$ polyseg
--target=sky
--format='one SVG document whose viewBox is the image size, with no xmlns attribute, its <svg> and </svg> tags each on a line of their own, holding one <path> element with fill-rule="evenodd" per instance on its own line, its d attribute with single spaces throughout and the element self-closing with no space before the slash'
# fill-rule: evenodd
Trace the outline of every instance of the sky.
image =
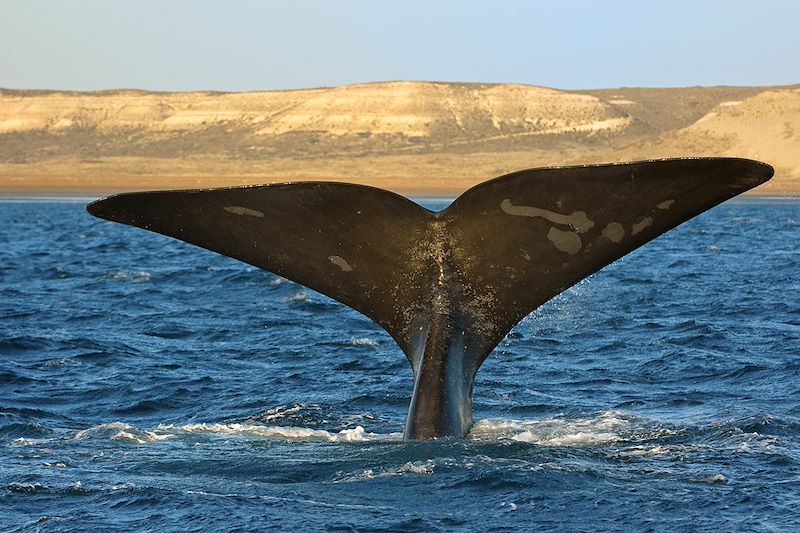
<svg viewBox="0 0 800 533">
<path fill-rule="evenodd" d="M 716 85 L 775 85 L 800 83 L 800 0 L 260 0 L 0 0 L 0 88 L 91 90 L 123 88 L 170 91 L 189 90 L 237 91 L 305 88 L 390 80 L 418 80 L 531 84 L 566 89 Z"/>
</svg>

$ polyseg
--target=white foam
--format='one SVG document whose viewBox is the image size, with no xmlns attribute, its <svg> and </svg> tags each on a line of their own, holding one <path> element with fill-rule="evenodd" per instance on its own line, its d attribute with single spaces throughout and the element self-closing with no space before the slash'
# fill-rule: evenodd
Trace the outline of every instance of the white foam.
<svg viewBox="0 0 800 533">
<path fill-rule="evenodd" d="M 112 422 L 92 427 L 85 430 L 78 431 L 73 438 L 77 439 L 81 439 L 94 436 L 107 436 L 112 440 L 143 444 L 156 441 L 160 441 L 172 438 L 172 435 L 152 431 L 142 430 L 128 424 L 121 422 Z"/>
<path fill-rule="evenodd" d="M 502 508 L 507 507 L 512 512 L 517 510 L 517 506 L 515 503 L 511 502 L 508 503 L 504 501 L 502 501 L 499 505 L 498 507 Z"/>
<path fill-rule="evenodd" d="M 393 440 L 397 434 L 390 434 L 386 435 L 366 432 L 360 425 L 352 429 L 344 429 L 338 432 L 333 432 L 320 429 L 286 426 L 269 426 L 242 424 L 188 424 L 176 429 L 190 433 L 213 433 L 225 435 L 239 435 L 266 438 L 292 440 L 311 440 L 329 442 L 362 442 L 379 440 Z"/>
<path fill-rule="evenodd" d="M 637 457 L 658 457 L 694 451 L 698 448 L 697 447 L 685 446 L 664 446 L 656 445 L 654 446 L 634 446 L 619 453 L 620 456 Z"/>
<path fill-rule="evenodd" d="M 415 475 L 420 476 L 433 474 L 435 469 L 435 464 L 434 460 L 427 460 L 423 461 L 409 461 L 398 467 L 381 468 L 376 473 L 375 469 L 369 468 L 348 473 L 338 475 L 334 482 L 341 483 L 358 482 L 373 479 L 377 477 L 387 477 L 392 476 Z"/>
<path fill-rule="evenodd" d="M 363 337 L 361 338 L 351 338 L 348 344 L 355 346 L 362 346 L 377 347 L 379 343 L 367 337 Z"/>
<path fill-rule="evenodd" d="M 259 500 L 264 502 L 295 505 L 300 504 L 328 508 L 332 508 L 363 511 L 368 510 L 368 511 L 381 510 L 391 512 L 397 511 L 394 507 L 371 505 L 333 503 L 301 498 L 294 496 L 290 498 L 262 495 L 243 494 L 233 493 L 217 493 L 199 490 L 188 490 L 184 492 L 188 495 L 194 495 L 202 497 L 229 498 L 234 498 L 254 500 Z"/>
<path fill-rule="evenodd" d="M 79 361 L 74 360 L 65 358 L 61 358 L 57 359 L 53 359 L 43 362 L 43 366 L 47 367 L 51 367 L 69 365 L 79 365 L 83 364 Z"/>
<path fill-rule="evenodd" d="M 36 439 L 20 437 L 13 440 L 13 446 L 35 446 L 45 442 L 43 439 Z"/>
<path fill-rule="evenodd" d="M 561 416 L 538 420 L 520 420 L 504 419 L 482 420 L 475 424 L 469 434 L 469 438 L 483 441 L 510 440 L 551 447 L 592 446 L 598 446 L 626 441 L 631 431 L 631 420 L 623 414 L 609 411 L 592 418 L 567 419 Z"/>
<path fill-rule="evenodd" d="M 106 278 L 118 281 L 130 281 L 136 283 L 142 283 L 149 282 L 151 277 L 150 273 L 145 271 L 127 272 L 129 271 L 118 271 L 107 274 Z"/>
<path fill-rule="evenodd" d="M 280 406 L 270 409 L 258 416 L 258 420 L 266 422 L 271 422 L 279 419 L 291 414 L 297 413 L 304 409 L 314 408 L 318 411 L 319 407 L 315 405 L 309 406 L 301 404 L 296 404 L 290 407 Z"/>
<path fill-rule="evenodd" d="M 138 444 L 145 444 L 177 438 L 181 435 L 201 434 L 295 441 L 314 441 L 338 443 L 378 441 L 395 441 L 402 440 L 402 433 L 381 434 L 368 432 L 361 426 L 336 432 L 311 428 L 287 426 L 275 426 L 247 423 L 197 423 L 181 425 L 162 424 L 151 430 L 143 430 L 122 422 L 113 422 L 98 425 L 78 432 L 72 438 L 79 439 L 95 437 Z M 295 412 L 300 410 L 303 406 L 295 406 L 273 415 L 276 419 L 288 412 Z M 18 440 L 17 445 L 30 445 L 36 442 L 32 440 Z"/>
<path fill-rule="evenodd" d="M 428 475 L 433 474 L 435 465 L 432 460 L 417 462 L 407 462 L 395 471 L 399 474 L 408 473 L 418 475 Z"/>
<path fill-rule="evenodd" d="M 777 437 L 762 435 L 756 432 L 750 433 L 739 433 L 731 436 L 728 440 L 728 444 L 732 446 L 735 452 L 751 454 L 767 454 L 784 453 Z"/>
<path fill-rule="evenodd" d="M 19 492 L 36 493 L 47 489 L 44 486 L 38 483 L 20 483 L 12 482 L 7 485 L 7 489 L 12 491 Z"/>
<path fill-rule="evenodd" d="M 210 434 L 240 436 L 297 441 L 350 442 L 383 441 L 396 440 L 403 438 L 401 433 L 379 434 L 366 432 L 362 426 L 358 426 L 352 429 L 347 429 L 337 432 L 301 427 L 279 426 L 271 426 L 233 423 L 229 424 L 213 423 L 201 423 L 179 426 L 169 426 L 161 425 L 155 430 L 161 433 L 206 433 Z"/>
<path fill-rule="evenodd" d="M 281 302 L 284 303 L 311 301 L 309 295 L 304 291 L 300 291 L 293 294 L 282 299 Z"/>
<path fill-rule="evenodd" d="M 712 474 L 702 478 L 697 479 L 696 481 L 701 483 L 718 484 L 724 484 L 728 482 L 728 478 L 720 473 L 715 473 L 717 474 Z"/>
</svg>

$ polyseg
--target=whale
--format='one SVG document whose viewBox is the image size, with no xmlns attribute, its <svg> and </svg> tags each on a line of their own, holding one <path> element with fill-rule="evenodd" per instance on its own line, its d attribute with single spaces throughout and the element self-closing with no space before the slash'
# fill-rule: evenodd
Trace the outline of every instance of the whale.
<svg viewBox="0 0 800 533">
<path fill-rule="evenodd" d="M 120 193 L 88 204 L 87 211 L 97 217 L 170 236 L 271 272 L 322 293 L 358 311 L 381 326 L 403 351 L 412 369 L 413 389 L 403 435 L 406 440 L 465 437 L 472 425 L 472 393 L 477 371 L 496 346 L 521 319 L 555 296 L 628 253 L 703 212 L 772 178 L 774 171 L 770 165 L 746 158 L 708 157 L 524 169 L 470 187 L 442 211 L 433 212 L 396 193 L 364 185 L 316 181 L 204 189 Z"/>
</svg>

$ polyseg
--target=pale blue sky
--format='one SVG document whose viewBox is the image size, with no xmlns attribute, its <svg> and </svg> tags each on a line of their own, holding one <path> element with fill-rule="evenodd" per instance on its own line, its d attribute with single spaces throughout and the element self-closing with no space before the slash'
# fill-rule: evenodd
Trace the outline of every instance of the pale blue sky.
<svg viewBox="0 0 800 533">
<path fill-rule="evenodd" d="M 0 87 L 85 90 L 127 87 L 154 90 L 243 90 L 299 88 L 385 80 L 431 80 L 481 82 L 519 82 L 567 89 L 627 86 L 748 85 L 792 84 L 800 82 L 800 0 L 529 0 L 262 0 L 0 0 Z"/>
</svg>

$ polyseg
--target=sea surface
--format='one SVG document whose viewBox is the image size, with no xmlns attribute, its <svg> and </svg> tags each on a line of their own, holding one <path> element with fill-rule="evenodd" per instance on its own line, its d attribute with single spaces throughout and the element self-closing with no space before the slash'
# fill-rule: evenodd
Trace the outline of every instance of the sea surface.
<svg viewBox="0 0 800 533">
<path fill-rule="evenodd" d="M 390 337 L 368 319 L 325 297 L 272 274 L 156 234 L 92 218 L 84 210 L 86 200 L 7 199 L 0 203 L 0 531 L 307 531 L 797 531 L 800 526 L 800 201 L 757 199 L 731 201 L 683 225 L 563 293 L 523 320 L 494 351 L 479 373 L 474 395 L 475 425 L 467 439 L 406 443 L 400 438 L 412 388 L 410 365 Z M 448 201 L 428 200 L 426 206 L 441 209 Z"/>
</svg>

